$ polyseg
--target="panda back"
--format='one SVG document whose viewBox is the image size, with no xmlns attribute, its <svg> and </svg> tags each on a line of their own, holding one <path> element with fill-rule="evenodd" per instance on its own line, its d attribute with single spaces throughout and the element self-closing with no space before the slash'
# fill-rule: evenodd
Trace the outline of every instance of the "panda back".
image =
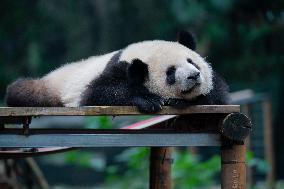
<svg viewBox="0 0 284 189">
<path fill-rule="evenodd" d="M 50 87 L 54 90 L 58 92 L 62 102 L 65 106 L 70 107 L 74 107 L 79 106 L 81 99 L 81 95 L 85 90 L 89 83 L 100 76 L 111 58 L 115 52 L 113 52 L 108 54 L 100 56 L 92 57 L 82 61 L 73 63 L 67 64 L 50 73 L 43 78 L 47 82 L 48 82 Z"/>
</svg>

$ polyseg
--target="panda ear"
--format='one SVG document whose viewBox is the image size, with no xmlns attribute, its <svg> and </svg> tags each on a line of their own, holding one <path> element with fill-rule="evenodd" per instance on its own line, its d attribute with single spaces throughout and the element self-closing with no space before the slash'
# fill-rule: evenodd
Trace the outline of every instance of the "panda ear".
<svg viewBox="0 0 284 189">
<path fill-rule="evenodd" d="M 127 72 L 128 79 L 131 85 L 143 84 L 146 79 L 148 76 L 148 65 L 144 63 L 144 62 L 139 59 L 134 59 L 129 66 Z"/>
<path fill-rule="evenodd" d="M 196 42 L 195 38 L 192 33 L 182 30 L 183 31 L 179 31 L 178 34 L 177 39 L 179 43 L 187 47 L 192 50 L 195 50 L 196 48 Z"/>
</svg>

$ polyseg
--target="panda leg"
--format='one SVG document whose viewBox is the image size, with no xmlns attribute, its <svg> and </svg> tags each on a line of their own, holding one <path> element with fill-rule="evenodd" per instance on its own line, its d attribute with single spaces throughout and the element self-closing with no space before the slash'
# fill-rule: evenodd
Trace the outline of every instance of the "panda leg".
<svg viewBox="0 0 284 189">
<path fill-rule="evenodd" d="M 133 96 L 132 101 L 132 105 L 137 106 L 139 111 L 145 113 L 155 113 L 161 110 L 164 103 L 162 98 L 156 95 L 149 93 L 150 94 L 146 94 L 137 96 Z"/>
<path fill-rule="evenodd" d="M 105 83 L 100 83 L 98 82 L 91 84 L 87 90 L 83 93 L 82 98 L 80 105 L 83 106 L 122 106 L 137 106 L 139 111 L 145 113 L 153 113 L 157 112 L 162 109 L 163 99 L 157 95 L 151 93 L 146 89 L 141 87 L 133 89 L 129 89 L 129 86 L 124 83 L 125 82 L 110 83 L 106 85 Z"/>
</svg>

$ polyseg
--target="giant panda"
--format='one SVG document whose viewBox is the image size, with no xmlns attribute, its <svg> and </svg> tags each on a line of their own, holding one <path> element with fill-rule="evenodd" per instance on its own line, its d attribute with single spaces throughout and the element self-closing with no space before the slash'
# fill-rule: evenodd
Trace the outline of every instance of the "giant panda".
<svg viewBox="0 0 284 189">
<path fill-rule="evenodd" d="M 104 105 L 110 106 L 123 105 L 130 105 L 137 106 L 141 112 L 150 113 L 155 113 L 162 109 L 162 105 L 168 105 L 180 108 L 200 104 L 228 104 L 228 88 L 226 84 L 212 69 L 209 63 L 195 51 L 196 45 L 195 40 L 191 33 L 184 31 L 179 32 L 177 41 L 166 41 L 160 40 L 144 41 L 131 44 L 124 49 L 109 53 L 104 55 L 91 57 L 85 60 L 67 64 L 57 69 L 38 79 L 19 79 L 7 87 L 6 98 L 7 105 L 21 107 L 26 106 L 34 107 L 63 106 L 68 107 Z"/>
</svg>

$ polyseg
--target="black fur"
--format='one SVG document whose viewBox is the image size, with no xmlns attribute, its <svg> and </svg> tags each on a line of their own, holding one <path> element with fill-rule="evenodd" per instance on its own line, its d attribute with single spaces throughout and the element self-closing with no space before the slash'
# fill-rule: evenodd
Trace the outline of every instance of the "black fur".
<svg viewBox="0 0 284 189">
<path fill-rule="evenodd" d="M 169 67 L 166 73 L 167 76 L 166 81 L 168 85 L 173 85 L 176 81 L 175 77 L 176 69 L 174 66 L 170 66 L 172 67 Z"/>
<path fill-rule="evenodd" d="M 196 69 L 200 70 L 200 67 L 189 58 L 188 57 L 187 62 L 193 65 Z"/>
<path fill-rule="evenodd" d="M 180 99 L 170 99 L 164 104 L 171 106 L 173 106 L 177 108 L 184 108 L 193 105 L 220 105 L 229 104 L 229 88 L 228 86 L 222 78 L 215 72 L 213 72 L 213 88 L 206 96 L 202 95 L 201 95 L 197 97 L 191 101 Z"/>
<path fill-rule="evenodd" d="M 98 105 L 104 105 L 115 106 L 122 105 L 137 106 L 140 112 L 153 113 L 161 110 L 163 104 L 176 107 L 177 108 L 184 108 L 193 105 L 199 105 L 228 104 L 229 101 L 228 96 L 228 87 L 224 80 L 218 76 L 214 71 L 213 74 L 213 88 L 210 93 L 205 96 L 201 95 L 190 101 L 179 99 L 169 99 L 167 102 L 156 94 L 150 93 L 148 89 L 143 85 L 148 76 L 148 66 L 140 60 L 138 59 L 133 60 L 132 63 L 123 62 L 119 62 L 121 51 L 113 56 L 100 77 L 90 83 L 85 91 L 82 95 L 82 100 L 80 104 L 83 106 Z M 167 81 L 170 85 L 173 81 L 175 71 L 173 67 L 169 71 Z"/>
<path fill-rule="evenodd" d="M 196 41 L 193 35 L 190 33 L 186 31 L 180 31 L 179 33 L 178 31 L 178 35 L 177 38 L 179 43 L 183 45 L 192 50 L 195 50 L 196 48 Z"/>
<path fill-rule="evenodd" d="M 133 60 L 131 64 L 126 62 L 119 62 L 119 58 L 121 53 L 121 51 L 113 56 L 103 72 L 100 77 L 91 82 L 88 86 L 82 97 L 81 105 L 111 105 L 115 106 L 122 105 L 137 106 L 140 112 L 151 113 L 159 111 L 163 102 L 163 100 L 157 95 L 150 93 L 148 89 L 143 85 L 148 76 L 148 65 L 137 59 Z"/>
<path fill-rule="evenodd" d="M 145 80 L 148 76 L 148 65 L 144 63 L 140 60 L 138 59 L 134 59 L 131 64 L 128 68 L 127 75 L 128 73 L 128 78 L 131 78 L 131 80 L 129 80 L 131 86 L 132 84 L 135 87 L 136 84 L 140 84 L 145 82 Z"/>
<path fill-rule="evenodd" d="M 60 97 L 55 94 L 52 93 L 52 92 L 46 85 L 43 80 L 31 79 L 27 78 L 25 79 L 20 79 L 14 82 L 7 87 L 5 99 L 7 106 L 16 107 L 38 107 L 59 106 L 63 106 L 63 104 L 60 99 Z"/>
</svg>

